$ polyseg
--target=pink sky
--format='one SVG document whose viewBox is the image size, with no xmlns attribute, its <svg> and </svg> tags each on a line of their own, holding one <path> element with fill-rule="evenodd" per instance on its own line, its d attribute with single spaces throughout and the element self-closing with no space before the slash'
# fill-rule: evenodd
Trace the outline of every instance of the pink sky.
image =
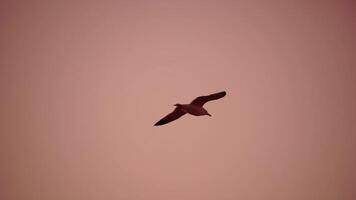
<svg viewBox="0 0 356 200">
<path fill-rule="evenodd" d="M 351 1 L 188 1 L 163 1 L 59 1 L 55 2 L 27 1 L 0 1 L 0 88 L 1 92 L 0 117 L 0 200 L 181 200 L 356 200 L 356 48 L 355 3 Z M 204 106 L 214 117 L 195 117 L 187 115 L 165 126 L 153 127 L 154 123 L 173 109 L 174 103 L 188 103 L 197 96 L 221 91 L 226 90 L 228 96 L 218 101 L 210 102 Z"/>
</svg>

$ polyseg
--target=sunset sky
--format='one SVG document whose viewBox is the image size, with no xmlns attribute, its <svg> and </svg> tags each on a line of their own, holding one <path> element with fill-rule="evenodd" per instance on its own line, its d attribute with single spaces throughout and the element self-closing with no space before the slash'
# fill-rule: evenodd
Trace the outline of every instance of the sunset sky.
<svg viewBox="0 0 356 200">
<path fill-rule="evenodd" d="M 153 0 L 139 1 L 18 1 L 2 0 L 0 7 L 0 200 L 267 200 L 355 200 L 356 196 L 356 4 L 353 0 L 315 1 L 306 0 L 294 1 Z M 184 115 L 181 119 L 160 127 L 152 126 L 162 117 L 173 110 L 175 103 L 188 103 L 196 97 L 224 90 L 228 93 L 225 98 L 204 105 L 213 117 Z"/>
</svg>

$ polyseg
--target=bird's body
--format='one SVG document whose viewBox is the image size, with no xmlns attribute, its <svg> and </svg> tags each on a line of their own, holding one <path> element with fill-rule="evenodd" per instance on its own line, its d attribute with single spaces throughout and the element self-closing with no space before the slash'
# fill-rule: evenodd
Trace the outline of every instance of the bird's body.
<svg viewBox="0 0 356 200">
<path fill-rule="evenodd" d="M 202 107 L 190 104 L 176 104 L 177 107 L 181 110 L 186 113 L 188 113 L 195 116 L 207 115 L 211 115 Z"/>
<path fill-rule="evenodd" d="M 166 124 L 179 118 L 187 113 L 188 113 L 195 116 L 199 116 L 206 115 L 211 116 L 203 106 L 206 102 L 222 98 L 226 95 L 225 91 L 217 93 L 206 96 L 202 96 L 198 97 L 195 99 L 189 104 L 177 104 L 173 105 L 176 106 L 175 110 L 163 118 L 154 125 L 156 126 Z"/>
</svg>

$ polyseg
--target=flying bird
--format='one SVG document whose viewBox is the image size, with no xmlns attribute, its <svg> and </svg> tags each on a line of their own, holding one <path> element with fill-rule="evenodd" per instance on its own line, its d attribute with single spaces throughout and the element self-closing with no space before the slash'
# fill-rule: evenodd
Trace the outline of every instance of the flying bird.
<svg viewBox="0 0 356 200">
<path fill-rule="evenodd" d="M 175 120 L 188 113 L 195 116 L 199 116 L 206 115 L 211 116 L 206 109 L 203 108 L 203 105 L 209 101 L 220 99 L 226 95 L 226 91 L 221 91 L 223 92 L 215 93 L 210 95 L 197 97 L 189 104 L 175 104 L 176 107 L 173 112 L 170 113 L 156 123 L 154 126 L 158 126 L 166 124 Z"/>
</svg>

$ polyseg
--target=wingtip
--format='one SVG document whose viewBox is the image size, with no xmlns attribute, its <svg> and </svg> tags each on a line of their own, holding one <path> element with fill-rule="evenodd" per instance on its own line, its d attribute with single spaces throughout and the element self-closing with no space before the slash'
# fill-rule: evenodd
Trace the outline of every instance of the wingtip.
<svg viewBox="0 0 356 200">
<path fill-rule="evenodd" d="M 165 124 L 160 121 L 158 121 L 158 122 L 153 125 L 155 126 L 159 126 Z"/>
</svg>

